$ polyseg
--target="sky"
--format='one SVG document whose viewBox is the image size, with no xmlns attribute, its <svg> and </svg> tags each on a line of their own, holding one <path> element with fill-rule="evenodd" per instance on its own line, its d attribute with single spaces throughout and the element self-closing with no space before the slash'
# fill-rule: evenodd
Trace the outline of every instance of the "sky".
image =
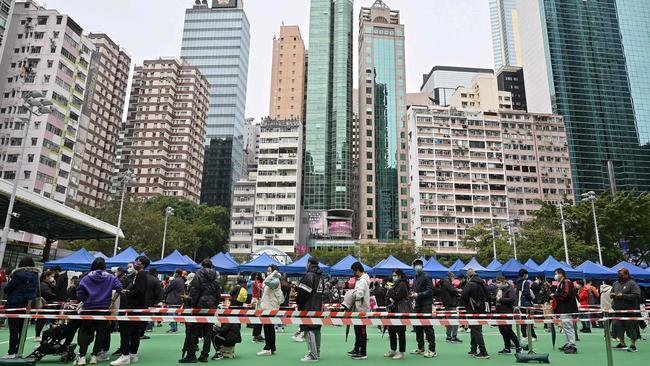
<svg viewBox="0 0 650 366">
<path fill-rule="evenodd" d="M 493 62 L 488 0 L 384 0 L 388 6 L 401 11 L 401 20 L 405 27 L 407 91 L 418 92 L 422 82 L 422 74 L 427 74 L 434 65 L 466 66 L 492 68 Z M 41 0 L 41 4 L 69 15 L 88 32 L 104 32 L 126 50 L 135 63 L 139 64 L 145 59 L 180 55 L 184 13 L 185 9 L 193 5 L 194 0 Z M 282 23 L 286 25 L 299 25 L 307 46 L 309 35 L 309 0 L 245 0 L 244 6 L 251 25 L 251 40 L 246 115 L 257 119 L 268 115 L 271 73 L 272 40 Z M 354 20 L 355 38 L 358 33 L 358 18 L 360 7 L 373 5 L 374 0 L 355 0 Z M 357 47 L 355 42 L 355 86 L 357 64 L 356 57 Z"/>
</svg>

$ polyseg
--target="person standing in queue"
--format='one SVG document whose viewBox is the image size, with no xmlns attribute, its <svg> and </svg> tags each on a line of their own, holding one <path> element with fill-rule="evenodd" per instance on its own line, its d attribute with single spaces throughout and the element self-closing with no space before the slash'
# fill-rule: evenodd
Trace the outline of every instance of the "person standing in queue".
<svg viewBox="0 0 650 366">
<path fill-rule="evenodd" d="M 284 298 L 280 284 L 280 278 L 281 276 L 276 265 L 272 265 L 268 267 L 266 277 L 262 285 L 262 292 L 259 310 L 279 310 L 280 306 L 284 299 Z M 270 356 L 276 353 L 276 334 L 274 324 L 264 324 L 263 326 L 265 345 L 263 350 L 257 353 L 257 356 Z"/>
<path fill-rule="evenodd" d="M 125 295 L 124 299 L 126 304 L 120 303 L 122 309 L 146 309 L 146 295 L 148 287 L 148 276 L 145 270 L 151 262 L 146 256 L 141 255 L 137 257 L 133 264 L 133 279 L 125 291 Z M 110 364 L 113 366 L 120 366 L 138 362 L 139 360 L 138 352 L 140 344 L 140 338 L 143 330 L 147 322 L 137 321 L 122 321 L 119 323 L 120 333 L 120 346 L 121 356 Z"/>
<path fill-rule="evenodd" d="M 628 268 L 621 268 L 618 272 L 618 279 L 612 287 L 610 296 L 612 299 L 612 309 L 616 311 L 636 311 L 640 310 L 641 291 L 639 286 L 635 281 L 630 278 L 630 274 Z M 619 344 L 613 348 L 621 351 L 626 349 L 629 352 L 637 352 L 636 344 L 638 337 L 638 320 L 615 320 L 613 324 L 614 333 L 619 342 Z M 621 316 L 626 317 L 639 317 L 640 313 L 633 313 L 622 313 Z M 631 345 L 627 347 L 625 341 L 625 333 L 630 339 Z"/>
<path fill-rule="evenodd" d="M 415 271 L 415 276 L 412 289 L 410 296 L 415 302 L 414 313 L 420 313 L 430 314 L 433 312 L 434 288 L 432 278 L 423 271 L 423 261 L 420 259 L 415 259 L 412 264 Z M 435 333 L 432 326 L 415 326 L 416 339 L 418 348 L 412 351 L 411 354 L 424 356 L 426 358 L 432 358 L 437 356 L 436 350 Z M 425 335 L 428 346 L 428 351 L 424 347 Z"/>
<path fill-rule="evenodd" d="M 352 264 L 351 269 L 356 278 L 354 289 L 352 290 L 354 294 L 354 311 L 359 312 L 370 312 L 370 279 L 368 274 L 364 270 L 363 266 L 359 261 Z M 360 360 L 367 359 L 367 330 L 365 325 L 354 325 L 355 339 L 354 349 L 347 354 L 354 360 Z"/>
<path fill-rule="evenodd" d="M 35 267 L 33 259 L 26 256 L 21 259 L 16 269 L 11 272 L 10 278 L 4 290 L 6 297 L 5 309 L 10 309 L 25 308 L 33 304 L 37 296 L 39 285 L 39 269 Z M 7 355 L 1 357 L 4 359 L 13 359 L 17 357 L 21 334 L 26 319 L 14 318 L 7 319 L 9 330 L 9 346 Z"/>
<path fill-rule="evenodd" d="M 184 285 L 184 280 L 182 276 L 182 269 L 176 269 L 174 275 L 173 279 L 168 282 L 166 287 L 164 288 L 163 299 L 167 307 L 172 308 L 176 308 L 180 307 L 183 303 Z M 177 322 L 170 322 L 170 328 L 166 333 L 177 333 L 178 329 L 178 325 Z"/>
<path fill-rule="evenodd" d="M 496 279 L 497 293 L 495 299 L 495 307 L 496 313 L 503 314 L 514 314 L 514 307 L 517 301 L 517 291 L 509 284 L 504 276 L 498 276 Z M 503 339 L 504 345 L 504 349 L 498 352 L 499 355 L 512 355 L 512 346 L 514 346 L 516 353 L 521 353 L 522 349 L 519 340 L 514 332 L 511 324 L 503 324 L 498 326 L 499 331 Z"/>
<path fill-rule="evenodd" d="M 561 326 L 566 338 L 566 344 L 558 349 L 566 354 L 577 354 L 575 326 L 574 328 L 573 315 L 579 312 L 576 299 L 576 292 L 573 284 L 566 276 L 566 272 L 561 267 L 555 270 L 554 280 L 558 282 L 556 289 L 552 296 L 554 313 L 560 316 L 561 322 Z"/>
<path fill-rule="evenodd" d="M 324 285 L 323 273 L 319 266 L 318 258 L 310 257 L 308 261 L 306 274 L 301 279 L 297 289 L 296 303 L 299 311 L 322 311 L 323 302 L 322 301 L 322 294 L 325 286 Z M 308 354 L 301 359 L 302 362 L 318 362 L 320 358 L 321 325 L 300 325 L 300 331 L 304 332 L 308 348 Z"/>
<path fill-rule="evenodd" d="M 408 280 L 405 274 L 402 270 L 398 269 L 393 272 L 392 277 L 393 286 L 387 292 L 387 311 L 391 313 L 407 313 L 411 312 L 411 303 L 408 297 L 409 293 Z M 388 331 L 389 335 L 390 349 L 384 356 L 396 360 L 400 360 L 404 359 L 406 350 L 406 326 L 389 326 Z M 399 349 L 398 347 L 399 340 Z"/>
<path fill-rule="evenodd" d="M 204 259 L 201 263 L 201 267 L 196 273 L 194 278 L 189 285 L 189 291 L 187 300 L 189 308 L 196 309 L 216 309 L 221 301 L 221 288 L 218 282 L 219 277 L 219 273 L 214 270 L 213 265 L 210 259 Z M 183 350 L 183 358 L 179 359 L 179 363 L 186 363 L 207 362 L 211 348 L 213 324 L 207 323 L 188 323 L 186 326 L 186 335 Z M 197 359 L 195 353 L 198 347 L 199 338 L 203 338 L 203 347 L 199 358 Z"/>
<path fill-rule="evenodd" d="M 461 297 L 461 303 L 463 303 L 468 314 L 482 314 L 486 313 L 489 307 L 489 297 L 488 290 L 484 282 L 472 268 L 467 271 L 467 283 L 464 288 Z M 468 354 L 478 359 L 489 359 L 489 355 L 486 348 L 482 332 L 482 325 L 470 325 L 471 342 L 470 351 Z"/>
<path fill-rule="evenodd" d="M 453 286 L 454 276 L 454 272 L 449 272 L 446 277 L 441 280 L 440 285 L 440 297 L 445 311 L 449 312 L 456 311 L 458 307 L 458 300 L 460 293 L 458 289 Z M 458 337 L 458 333 L 459 325 L 448 325 L 446 328 L 446 341 L 455 344 L 459 344 L 463 342 Z"/>
</svg>

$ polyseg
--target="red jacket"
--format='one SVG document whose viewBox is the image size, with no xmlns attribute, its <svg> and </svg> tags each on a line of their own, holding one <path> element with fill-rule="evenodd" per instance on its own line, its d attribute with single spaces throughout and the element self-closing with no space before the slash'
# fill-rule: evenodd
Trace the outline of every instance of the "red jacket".
<svg viewBox="0 0 650 366">
<path fill-rule="evenodd" d="M 581 306 L 587 307 L 589 305 L 589 294 L 590 290 L 592 292 L 594 297 L 598 299 L 598 290 L 593 286 L 588 286 L 588 285 L 582 287 L 578 295 L 578 300 Z"/>
</svg>

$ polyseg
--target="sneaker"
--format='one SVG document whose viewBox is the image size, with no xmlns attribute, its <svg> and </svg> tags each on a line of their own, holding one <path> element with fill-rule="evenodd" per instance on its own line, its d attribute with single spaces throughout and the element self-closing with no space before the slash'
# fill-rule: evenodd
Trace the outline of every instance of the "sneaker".
<svg viewBox="0 0 650 366">
<path fill-rule="evenodd" d="M 397 352 L 392 358 L 394 360 L 401 360 L 405 359 L 405 354 L 401 352 Z"/>
<path fill-rule="evenodd" d="M 150 336 L 146 335 L 144 335 L 139 338 L 142 340 L 146 340 L 150 339 Z"/>
<path fill-rule="evenodd" d="M 218 352 L 210 359 L 215 360 L 220 360 L 224 359 L 224 357 L 223 353 L 219 352 Z"/>
<path fill-rule="evenodd" d="M 410 354 L 415 355 L 422 355 L 424 352 L 424 350 L 419 349 L 415 349 L 410 352 Z"/>
<path fill-rule="evenodd" d="M 446 342 L 451 342 L 452 338 L 448 337 L 446 338 Z"/>
<path fill-rule="evenodd" d="M 294 335 L 291 337 L 294 342 L 300 343 L 305 342 L 305 338 L 299 335 Z"/>
<path fill-rule="evenodd" d="M 170 329 L 165 332 L 169 334 L 171 334 L 169 333 L 173 334 L 177 333 L 177 330 L 174 330 Z"/>
<path fill-rule="evenodd" d="M 86 361 L 85 356 L 79 356 L 73 363 L 74 366 L 82 366 L 86 365 Z"/>
<path fill-rule="evenodd" d="M 357 350 L 354 350 L 347 352 L 347 355 L 351 357 L 357 355 L 358 353 L 358 351 Z"/>
<path fill-rule="evenodd" d="M 368 358 L 367 354 L 363 354 L 359 353 L 350 357 L 352 358 L 350 359 L 357 360 L 364 360 Z"/>
<path fill-rule="evenodd" d="M 473 357 L 474 356 L 478 353 L 475 351 L 470 350 L 467 354 L 468 355 Z"/>
<path fill-rule="evenodd" d="M 577 348 L 572 346 L 568 346 L 570 347 L 566 347 L 564 351 L 563 350 L 564 354 L 577 354 Z"/>
<path fill-rule="evenodd" d="M 1 358 L 6 360 L 9 359 L 13 359 L 17 358 L 17 354 L 7 354 L 1 357 Z"/>
<path fill-rule="evenodd" d="M 629 348 L 625 345 L 621 343 L 617 344 L 614 348 L 613 346 L 613 350 L 625 350 Z"/>
<path fill-rule="evenodd" d="M 433 358 L 437 356 L 437 353 L 434 351 L 427 351 L 422 354 L 424 358 Z"/>
<path fill-rule="evenodd" d="M 115 351 L 110 355 L 114 356 L 118 356 L 122 355 L 121 350 L 119 349 Z"/>
<path fill-rule="evenodd" d="M 505 348 L 497 353 L 499 354 L 497 355 L 504 355 L 508 356 L 513 354 L 512 353 L 511 349 L 505 349 Z"/>
<path fill-rule="evenodd" d="M 523 352 L 523 348 L 519 347 L 520 348 L 516 348 L 515 353 L 517 354 L 521 354 Z"/>
<path fill-rule="evenodd" d="M 391 358 L 395 356 L 396 354 L 397 356 L 397 352 L 395 351 L 389 350 L 391 351 L 386 352 L 384 355 L 384 357 Z"/>
<path fill-rule="evenodd" d="M 317 362 L 320 360 L 315 358 L 314 358 L 310 355 L 306 355 L 299 361 L 304 362 Z"/>
<path fill-rule="evenodd" d="M 456 337 L 452 337 L 454 338 L 451 338 L 450 343 L 455 344 L 461 344 L 464 342 Z"/>
<path fill-rule="evenodd" d="M 203 354 L 198 358 L 198 362 L 205 363 L 209 362 L 208 361 L 208 356 L 207 354 Z"/>
<path fill-rule="evenodd" d="M 627 348 L 627 352 L 634 353 L 632 352 L 636 352 L 638 351 L 636 347 L 637 346 L 631 345 Z"/>
<path fill-rule="evenodd" d="M 184 363 L 182 364 L 189 363 L 197 363 L 198 361 L 195 356 L 186 356 L 183 358 L 178 360 L 178 363 Z"/>
<path fill-rule="evenodd" d="M 568 346 L 568 344 L 565 344 L 557 349 L 560 351 L 564 351 Z"/>
<path fill-rule="evenodd" d="M 592 332 L 591 329 L 587 328 L 585 329 L 581 329 L 580 332 L 583 333 L 590 333 Z"/>
<path fill-rule="evenodd" d="M 110 358 L 107 353 L 108 352 L 102 351 L 101 352 L 100 351 L 96 357 L 98 362 L 101 362 L 109 360 Z"/>
<path fill-rule="evenodd" d="M 490 358 L 489 354 L 483 352 L 476 354 L 474 357 L 477 359 L 488 359 Z"/>
<path fill-rule="evenodd" d="M 265 341 L 263 337 L 259 336 L 258 337 L 254 337 L 252 341 L 254 342 L 252 343 L 264 343 Z"/>
<path fill-rule="evenodd" d="M 269 356 L 273 355 L 273 352 L 270 350 L 263 350 L 256 353 L 257 356 Z"/>
<path fill-rule="evenodd" d="M 132 363 L 137 363 L 139 360 L 138 354 L 130 354 L 129 356 L 131 364 Z"/>
<path fill-rule="evenodd" d="M 97 364 L 98 362 L 97 356 L 96 355 L 92 355 L 90 360 L 89 363 L 90 364 Z"/>
<path fill-rule="evenodd" d="M 37 336 L 36 335 L 33 339 L 34 342 L 39 343 L 42 341 L 42 338 Z"/>
</svg>

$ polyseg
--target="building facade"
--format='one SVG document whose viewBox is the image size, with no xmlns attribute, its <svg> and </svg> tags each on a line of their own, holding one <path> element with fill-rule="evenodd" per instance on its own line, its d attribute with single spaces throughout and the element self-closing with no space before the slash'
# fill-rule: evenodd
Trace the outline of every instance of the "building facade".
<svg viewBox="0 0 650 366">
<path fill-rule="evenodd" d="M 510 92 L 502 91 L 497 88 L 497 80 L 494 75 L 486 74 L 476 75 L 469 87 L 459 86 L 450 98 L 450 106 L 458 109 L 462 109 L 489 112 L 496 112 L 500 110 L 512 110 L 512 98 Z"/>
<path fill-rule="evenodd" d="M 283 26 L 280 29 L 279 37 L 274 36 L 269 111 L 269 117 L 275 119 L 299 119 L 304 121 L 305 100 L 305 84 L 307 68 L 307 52 L 298 26 Z"/>
<path fill-rule="evenodd" d="M 310 14 L 309 59 L 307 86 L 304 202 L 305 210 L 311 211 L 314 217 L 326 216 L 325 230 L 332 228 L 332 233 L 350 237 L 352 232 L 352 166 L 351 159 L 353 72 L 352 68 L 353 56 L 352 52 L 353 36 L 353 2 L 349 0 L 312 0 Z"/>
<path fill-rule="evenodd" d="M 0 0 L 0 57 L 1 53 L 5 30 L 7 29 L 11 14 L 13 4 L 13 0 Z"/>
<path fill-rule="evenodd" d="M 0 166 L 2 170 L 2 178 L 10 180 L 18 179 L 21 186 L 60 202 L 65 203 L 70 180 L 74 151 L 77 140 L 83 102 L 85 97 L 90 62 L 94 46 L 83 33 L 83 29 L 70 17 L 55 10 L 43 8 L 32 1 L 22 1 L 16 3 L 11 22 L 5 33 L 5 51 L 0 62 L 0 141 Z M 33 117 L 27 138 L 27 144 L 21 172 L 15 171 L 26 124 L 20 119 L 29 117 L 23 105 L 24 99 L 30 91 L 39 91 L 54 104 L 52 114 Z"/>
<path fill-rule="evenodd" d="M 233 187 L 233 198 L 231 210 L 231 216 L 229 242 L 229 252 L 234 255 L 243 255 L 253 253 L 253 237 L 255 210 L 255 198 L 256 184 L 255 180 L 250 178 L 239 180 Z"/>
<path fill-rule="evenodd" d="M 359 17 L 359 109 L 360 113 L 359 152 L 359 193 L 358 206 L 360 239 L 377 239 L 381 241 L 409 238 L 408 173 L 406 127 L 404 27 L 400 22 L 399 11 L 390 9 L 383 1 L 378 0 L 369 8 L 362 7 Z"/>
<path fill-rule="evenodd" d="M 474 248 L 462 248 L 461 242 L 469 227 L 483 221 L 488 221 L 493 225 L 503 225 L 510 219 L 528 219 L 534 210 L 539 209 L 539 200 L 560 202 L 565 195 L 570 197 L 573 193 L 566 135 L 560 116 L 529 114 L 517 111 L 487 112 L 458 110 L 453 108 L 413 106 L 409 108 L 408 117 L 410 160 L 411 204 L 413 223 L 412 235 L 418 245 L 434 248 L 438 254 L 471 254 Z"/>
<path fill-rule="evenodd" d="M 483 74 L 495 74 L 492 69 L 473 68 L 449 66 L 434 66 L 428 74 L 423 75 L 423 83 L 419 91 L 428 93 L 433 97 L 435 105 L 445 106 L 449 105 L 451 96 L 459 86 L 470 87 L 473 79 L 478 75 Z"/>
<path fill-rule="evenodd" d="M 273 247 L 285 253 L 294 253 L 299 242 L 301 215 L 300 196 L 302 181 L 301 175 L 303 134 L 301 121 L 297 119 L 289 120 L 281 120 L 267 119 L 262 122 L 260 137 L 260 150 L 255 193 L 255 210 L 253 244 L 253 251 L 267 247 Z"/>
<path fill-rule="evenodd" d="M 648 77 L 645 72 L 649 66 L 647 40 L 648 14 L 650 3 L 609 0 L 577 1 L 569 0 L 539 0 L 535 1 L 519 1 L 522 42 L 528 110 L 534 112 L 553 112 L 565 117 L 576 194 L 592 191 L 600 192 L 622 190 L 650 191 L 650 157 L 647 142 L 641 139 L 649 124 L 644 107 L 650 103 L 650 93 L 645 93 L 647 85 L 641 86 Z"/>
<path fill-rule="evenodd" d="M 213 0 L 209 6 L 207 0 L 198 1 L 192 8 L 186 10 L 181 55 L 191 65 L 196 66 L 207 79 L 211 86 L 206 145 L 206 163 L 212 162 L 204 167 L 201 199 L 202 203 L 230 207 L 232 192 L 232 185 L 241 178 L 244 156 L 244 131 L 250 39 L 250 25 L 244 10 L 243 0 Z M 219 148 L 213 148 L 212 139 L 226 140 L 228 144 L 216 143 Z M 221 155 L 210 156 L 213 152 L 228 155 L 224 148 L 229 148 L 230 158 L 228 159 Z M 222 185 L 222 175 L 226 175 L 230 182 Z M 214 165 L 221 162 L 226 165 Z"/>
<path fill-rule="evenodd" d="M 503 66 L 498 69 L 496 73 L 497 86 L 498 90 L 508 92 L 511 94 L 512 102 L 512 109 L 516 110 L 527 111 L 525 84 L 523 67 Z"/>
<path fill-rule="evenodd" d="M 247 176 L 250 171 L 256 171 L 257 167 L 257 160 L 259 153 L 259 140 L 261 129 L 260 124 L 255 122 L 253 118 L 246 119 L 244 137 L 244 165 L 243 169 L 246 173 Z"/>
<path fill-rule="evenodd" d="M 519 14 L 517 8 L 517 0 L 490 0 L 489 2 L 494 61 L 495 65 L 495 69 L 505 66 L 521 66 L 522 62 L 522 51 L 519 30 L 520 25 L 519 20 Z"/>
<path fill-rule="evenodd" d="M 206 132 L 209 98 L 209 83 L 197 68 L 180 59 L 159 58 L 154 60 L 146 60 L 135 69 L 129 102 L 121 171 L 132 170 L 135 175 L 135 181 L 128 188 L 135 196 L 147 199 L 161 195 L 182 198 L 199 203 L 201 191 L 201 180 L 204 161 L 204 141 Z"/>
<path fill-rule="evenodd" d="M 131 62 L 130 56 L 106 35 L 91 33 L 88 37 L 94 46 L 94 50 L 89 67 L 88 80 L 79 126 L 66 202 L 70 206 L 86 206 L 95 207 L 108 201 L 111 196 L 111 187 L 117 155 L 119 136 L 126 99 L 126 94 Z"/>
</svg>

